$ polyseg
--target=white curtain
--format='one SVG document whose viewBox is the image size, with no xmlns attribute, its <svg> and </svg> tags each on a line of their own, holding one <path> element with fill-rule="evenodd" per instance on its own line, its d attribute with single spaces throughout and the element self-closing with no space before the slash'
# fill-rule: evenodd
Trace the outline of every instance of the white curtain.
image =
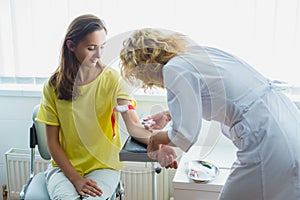
<svg viewBox="0 0 300 200">
<path fill-rule="evenodd" d="M 108 39 L 124 32 L 145 27 L 163 28 L 184 33 L 199 44 L 213 46 L 229 52 L 245 60 L 269 78 L 285 81 L 293 85 L 300 85 L 300 79 L 296 71 L 300 66 L 300 0 L 294 0 L 211 0 L 154 0 L 150 1 L 132 0 L 34 0 L 0 0 L 0 76 L 35 77 L 48 77 L 57 66 L 61 42 L 70 21 L 80 14 L 87 13 L 95 14 L 105 21 L 109 32 Z"/>
</svg>

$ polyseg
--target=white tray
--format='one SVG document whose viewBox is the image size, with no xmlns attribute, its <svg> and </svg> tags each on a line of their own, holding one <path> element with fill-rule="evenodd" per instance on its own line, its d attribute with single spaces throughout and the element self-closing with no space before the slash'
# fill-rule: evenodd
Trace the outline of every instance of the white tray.
<svg viewBox="0 0 300 200">
<path fill-rule="evenodd" d="M 188 177 L 192 179 L 196 182 L 206 182 L 211 181 L 216 178 L 216 177 L 219 173 L 219 169 L 216 166 L 209 162 L 201 160 L 193 160 L 189 162 L 188 163 Z"/>
</svg>

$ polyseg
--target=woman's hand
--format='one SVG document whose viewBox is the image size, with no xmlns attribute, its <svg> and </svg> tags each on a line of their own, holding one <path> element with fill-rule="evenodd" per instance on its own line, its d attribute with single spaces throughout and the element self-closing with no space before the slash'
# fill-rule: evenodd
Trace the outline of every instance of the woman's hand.
<svg viewBox="0 0 300 200">
<path fill-rule="evenodd" d="M 147 125 L 144 125 L 146 129 L 150 130 L 150 131 L 163 129 L 171 119 L 171 115 L 170 115 L 169 111 L 163 111 L 147 117 L 142 120 L 146 122 L 151 120 L 155 123 L 153 124 Z"/>
<path fill-rule="evenodd" d="M 80 195 L 84 197 L 93 196 L 93 197 L 100 196 L 102 195 L 102 191 L 98 186 L 96 182 L 94 180 L 82 177 L 81 178 L 76 180 L 77 181 L 73 181 L 73 183 L 77 191 Z"/>
</svg>

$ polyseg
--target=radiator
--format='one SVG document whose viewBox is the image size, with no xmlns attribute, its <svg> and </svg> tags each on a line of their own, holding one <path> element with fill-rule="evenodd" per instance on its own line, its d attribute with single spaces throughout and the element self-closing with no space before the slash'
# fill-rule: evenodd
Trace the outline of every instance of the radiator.
<svg viewBox="0 0 300 200">
<path fill-rule="evenodd" d="M 152 174 L 153 168 L 151 163 L 145 163 L 125 162 L 125 166 L 121 174 L 121 179 L 124 183 L 125 195 L 125 200 L 152 200 L 153 198 L 152 194 L 153 188 L 152 183 L 153 179 Z M 162 169 L 161 173 L 155 174 L 156 178 L 156 194 L 157 200 L 169 200 L 172 195 L 172 180 L 174 176 L 174 171 L 170 170 Z"/>
<path fill-rule="evenodd" d="M 8 186 L 8 199 L 11 200 L 19 199 L 19 194 L 22 188 L 22 186 L 28 182 L 30 175 L 30 150 L 11 148 L 13 149 L 11 149 L 5 153 L 6 163 L 7 174 Z M 36 152 L 35 161 L 35 173 L 41 172 L 46 170 L 50 162 L 43 159 L 42 159 L 38 153 L 39 152 Z"/>
<path fill-rule="evenodd" d="M 125 166 L 121 174 L 121 178 L 124 184 L 125 194 L 125 200 L 153 200 L 152 193 L 152 167 L 150 163 L 125 162 Z M 23 185 L 26 184 L 29 179 L 30 171 L 30 151 L 28 150 L 11 148 L 9 151 L 5 153 L 8 184 L 8 199 L 11 200 L 19 199 L 19 194 L 21 190 Z M 168 170 L 162 169 L 162 172 L 160 174 L 156 174 L 156 181 L 157 185 L 156 189 L 157 200 L 167 200 L 171 197 L 173 192 L 172 181 L 174 174 L 174 170 Z M 48 166 L 49 162 L 44 160 L 36 152 L 35 169 L 35 173 L 41 172 L 46 170 Z"/>
</svg>

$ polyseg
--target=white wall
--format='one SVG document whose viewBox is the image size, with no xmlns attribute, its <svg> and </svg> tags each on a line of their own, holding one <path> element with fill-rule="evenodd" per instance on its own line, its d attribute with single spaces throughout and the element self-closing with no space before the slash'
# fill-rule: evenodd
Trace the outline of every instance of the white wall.
<svg viewBox="0 0 300 200">
<path fill-rule="evenodd" d="M 37 95 L 33 96 L 23 96 L 15 95 L 14 91 L 10 96 L 7 91 L 3 96 L 2 91 L 0 91 L 0 112 L 1 110 L 0 119 L 0 135 L 1 139 L 0 146 L 0 185 L 7 184 L 6 172 L 5 161 L 5 152 L 13 147 L 26 149 L 29 145 L 28 140 L 29 131 L 29 127 L 31 124 L 31 120 L 32 110 L 34 106 L 39 103 L 39 98 Z M 2 189 L 1 187 L 0 198 L 2 200 Z"/>
</svg>

